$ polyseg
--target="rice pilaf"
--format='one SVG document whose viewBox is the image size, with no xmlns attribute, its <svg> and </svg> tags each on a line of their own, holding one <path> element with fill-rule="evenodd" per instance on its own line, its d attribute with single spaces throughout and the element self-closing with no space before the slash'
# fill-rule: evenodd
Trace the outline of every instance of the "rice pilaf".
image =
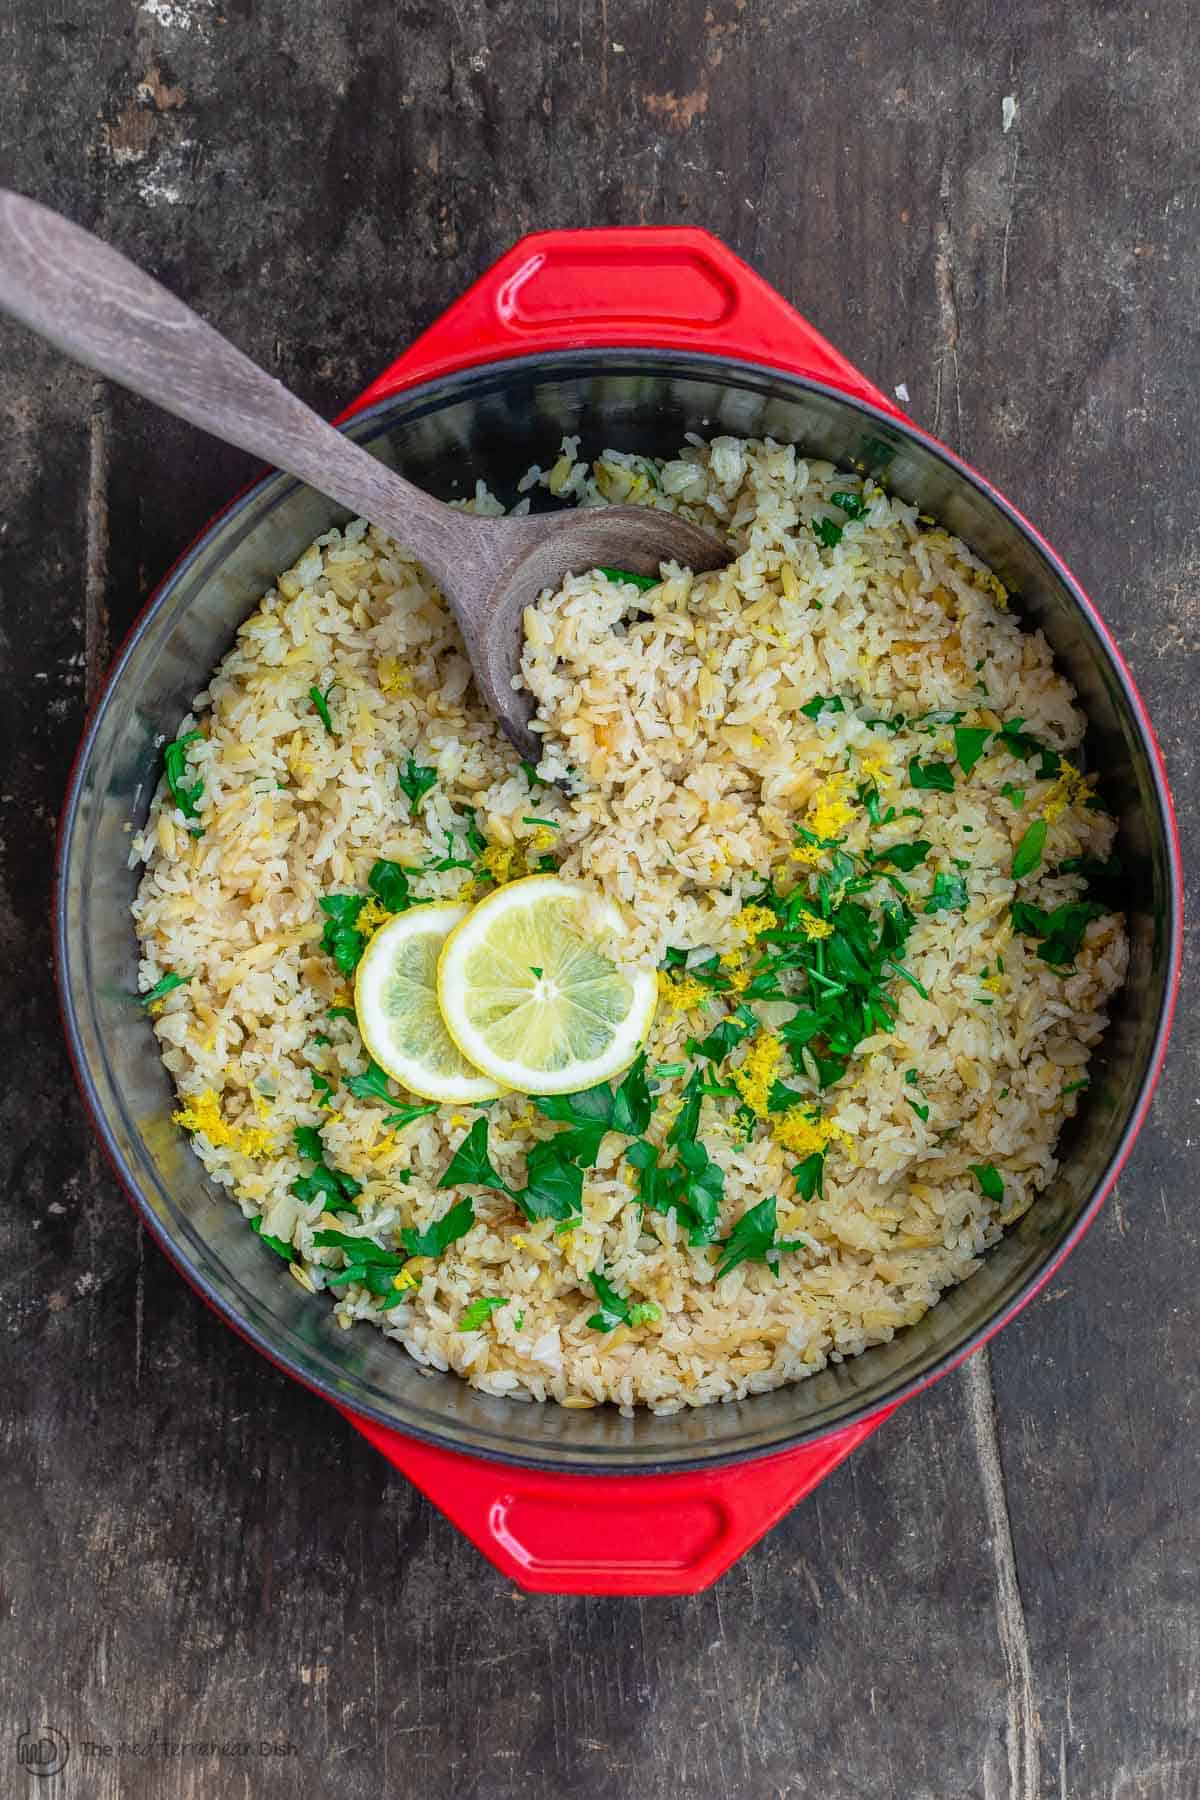
<svg viewBox="0 0 1200 1800">
<path fill-rule="evenodd" d="M 600 571 L 574 576 L 528 611 L 523 667 L 545 753 L 525 768 L 477 699 L 453 618 L 418 564 L 363 521 L 323 535 L 270 590 L 181 726 L 174 765 L 132 847 L 146 866 L 133 909 L 142 952 L 140 983 L 196 1154 L 304 1287 L 331 1292 L 337 1323 L 375 1322 L 421 1364 L 513 1398 L 673 1410 L 773 1388 L 890 1338 L 963 1278 L 1054 1177 L 1058 1129 L 1074 1110 L 1128 956 L 1122 915 L 1089 898 L 1088 872 L 1109 859 L 1116 829 L 1077 763 L 1086 723 L 1041 634 L 1021 628 L 995 575 L 960 542 L 879 487 L 771 442 L 715 438 L 665 462 L 608 452 L 589 470 L 569 438 L 555 466 L 522 482 L 589 505 L 624 500 L 675 508 L 729 534 L 736 560 L 714 576 L 672 570 L 652 589 Z M 374 1078 L 352 1014 L 350 961 L 328 954 L 339 929 L 364 943 L 403 900 L 477 899 L 497 884 L 548 867 L 599 889 L 625 911 L 629 960 L 659 965 L 662 996 L 645 1051 L 650 1116 L 641 1133 L 607 1130 L 583 1174 L 579 1223 L 524 1218 L 507 1194 L 482 1185 L 438 1186 L 453 1155 L 481 1133 L 498 1178 L 520 1193 L 530 1150 L 560 1128 L 528 1095 L 508 1094 L 486 1107 L 421 1106 Z M 881 1011 L 847 1057 L 796 1027 L 800 967 L 816 1000 L 839 986 L 813 951 L 852 930 L 879 937 Z M 677 1162 L 689 1142 L 718 1209 L 708 1238 L 689 1230 L 687 1208 L 644 1205 L 650 1170 Z M 740 1221 L 772 1195 L 772 1247 L 728 1264 Z M 443 1245 L 437 1229 L 468 1195 L 474 1222 Z M 350 1238 L 388 1279 L 337 1280 L 361 1269 Z"/>
</svg>

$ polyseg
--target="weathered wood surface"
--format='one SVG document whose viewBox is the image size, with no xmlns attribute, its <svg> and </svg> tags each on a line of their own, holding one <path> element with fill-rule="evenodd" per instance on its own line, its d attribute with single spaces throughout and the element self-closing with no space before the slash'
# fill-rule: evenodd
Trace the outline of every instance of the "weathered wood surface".
<svg viewBox="0 0 1200 1800">
<path fill-rule="evenodd" d="M 47 895 L 56 809 L 77 735 L 109 650 L 176 551 L 249 472 L 247 463 L 0 328 L 0 657 L 0 952 L 4 970 L 0 1305 L 5 1341 L 0 1427 L 0 1759 L 4 1792 L 130 1797 L 323 1795 L 749 1797 L 1198 1800 L 1200 1688 L 1195 1335 L 1200 1247 L 1194 1204 L 1197 994 L 1190 986 L 1157 1105 L 1112 1206 L 1047 1294 L 984 1355 L 900 1414 L 707 1596 L 664 1603 L 521 1598 L 326 1408 L 241 1346 L 145 1245 L 82 1120 L 59 1041 L 50 980 Z M 522 230 L 560 224 L 690 219 L 720 232 L 887 389 L 904 382 L 915 414 L 957 444 L 1048 529 L 1114 623 L 1158 721 L 1193 849 L 1200 549 L 1195 513 L 1199 135 L 1194 99 L 1195 24 L 1188 0 L 953 3 L 886 9 L 851 0 L 578 0 L 578 4 L 288 0 L 6 0 L 0 8 L 0 177 L 112 237 L 321 410 L 332 413 Z M 292 1757 L 84 1757 L 83 1742 L 144 1744 L 157 1738 L 290 1742 Z M 73 1740 L 65 1775 L 35 1783 L 16 1763 L 17 1732 L 46 1720 Z"/>
</svg>

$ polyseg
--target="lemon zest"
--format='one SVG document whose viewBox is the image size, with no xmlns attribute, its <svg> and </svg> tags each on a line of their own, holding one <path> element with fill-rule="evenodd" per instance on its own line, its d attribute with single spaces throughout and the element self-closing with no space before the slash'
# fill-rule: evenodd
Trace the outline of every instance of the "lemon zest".
<svg viewBox="0 0 1200 1800">
<path fill-rule="evenodd" d="M 355 929 L 366 935 L 371 935 L 391 920 L 394 915 L 375 897 L 368 899 L 360 910 L 355 921 Z"/>
<path fill-rule="evenodd" d="M 213 1089 L 205 1089 L 198 1095 L 187 1098 L 183 1106 L 172 1114 L 174 1122 L 193 1134 L 203 1134 L 213 1148 L 227 1147 L 252 1158 L 262 1158 L 272 1153 L 275 1147 L 271 1134 L 259 1127 L 243 1127 L 230 1125 L 222 1115 L 218 1097 Z"/>
<path fill-rule="evenodd" d="M 707 997 L 705 988 L 696 978 L 687 976 L 676 979 L 664 971 L 658 971 L 658 990 L 660 999 L 675 1011 L 682 1012 L 691 1010 L 702 1004 Z"/>
<path fill-rule="evenodd" d="M 396 655 L 385 655 L 378 661 L 377 670 L 380 688 L 384 694 L 398 694 L 406 691 L 412 687 L 412 674 L 404 668 Z"/>
<path fill-rule="evenodd" d="M 504 846 L 491 843 L 480 855 L 479 862 L 482 869 L 490 876 L 497 885 L 503 885 L 518 877 L 521 871 L 513 865 L 517 862 L 517 851 L 515 846 Z"/>
<path fill-rule="evenodd" d="M 1083 775 L 1080 770 L 1064 758 L 1060 764 L 1059 774 L 1045 797 L 1041 813 L 1047 823 L 1053 823 L 1071 806 L 1084 803 L 1089 799 L 1094 787 L 1095 777 Z"/>
<path fill-rule="evenodd" d="M 733 919 L 733 923 L 744 935 L 749 942 L 754 942 L 764 931 L 774 928 L 777 922 L 774 912 L 768 907 L 755 904 L 749 904 L 742 907 Z"/>
<path fill-rule="evenodd" d="M 778 1068 L 784 1057 L 783 1046 L 774 1034 L 761 1032 L 753 1040 L 742 1064 L 730 1071 L 731 1079 L 746 1106 L 759 1117 L 768 1117 L 770 1096 Z"/>
<path fill-rule="evenodd" d="M 395 1277 L 392 1284 L 394 1289 L 402 1292 L 420 1285 L 425 1264 L 429 1260 L 420 1256 L 408 1261 L 405 1266 Z"/>
<path fill-rule="evenodd" d="M 849 1153 L 852 1149 L 852 1140 L 847 1132 L 828 1118 L 811 1119 L 801 1107 L 792 1107 L 772 1119 L 771 1134 L 782 1148 L 801 1158 L 816 1154 L 824 1154 L 833 1143 L 840 1145 Z"/>
</svg>

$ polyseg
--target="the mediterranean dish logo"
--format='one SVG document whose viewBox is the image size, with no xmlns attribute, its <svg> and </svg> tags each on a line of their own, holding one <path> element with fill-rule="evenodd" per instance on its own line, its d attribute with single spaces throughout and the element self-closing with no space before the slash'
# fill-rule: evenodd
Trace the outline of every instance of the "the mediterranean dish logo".
<svg viewBox="0 0 1200 1800">
<path fill-rule="evenodd" d="M 54 1726 L 43 1724 L 35 1731 L 28 1725 L 17 1736 L 17 1763 L 33 1777 L 48 1777 L 61 1773 L 69 1760 L 70 1748 L 68 1738 Z"/>
</svg>

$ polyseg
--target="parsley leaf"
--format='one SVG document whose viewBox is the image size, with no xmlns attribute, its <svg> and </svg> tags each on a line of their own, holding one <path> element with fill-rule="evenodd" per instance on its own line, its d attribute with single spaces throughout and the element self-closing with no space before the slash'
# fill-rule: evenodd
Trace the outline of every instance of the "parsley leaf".
<svg viewBox="0 0 1200 1800">
<path fill-rule="evenodd" d="M 1023 807 L 1026 795 L 1024 789 L 1012 783 L 1005 783 L 1001 789 L 1002 796 L 1010 800 L 1011 804 L 1018 810 Z"/>
<path fill-rule="evenodd" d="M 397 913 L 407 910 L 414 904 L 410 891 L 408 872 L 400 864 L 384 859 L 379 859 L 374 864 L 368 877 L 368 886 L 371 891 L 390 912 Z"/>
<path fill-rule="evenodd" d="M 910 759 L 908 767 L 909 782 L 914 788 L 950 792 L 954 790 L 954 779 L 952 767 L 948 762 L 933 760 L 923 763 L 915 756 Z"/>
<path fill-rule="evenodd" d="M 325 1161 L 324 1145 L 317 1127 L 302 1126 L 295 1129 L 293 1139 L 300 1156 L 316 1165 L 309 1175 L 299 1177 L 291 1186 L 290 1192 L 305 1203 L 319 1197 L 323 1199 L 322 1212 L 352 1211 L 354 1202 L 362 1190 L 361 1184 L 348 1174 L 333 1168 Z"/>
<path fill-rule="evenodd" d="M 365 1073 L 347 1078 L 345 1085 L 353 1096 L 360 1099 L 379 1098 L 391 1105 L 392 1097 L 388 1083 L 389 1079 L 386 1073 L 373 1059 L 369 1059 Z"/>
<path fill-rule="evenodd" d="M 357 1023 L 357 1015 L 352 1007 L 336 1006 L 327 1009 L 326 1017 L 333 1019 L 346 1019 L 355 1024 Z"/>
<path fill-rule="evenodd" d="M 832 520 L 824 517 L 815 517 L 810 522 L 811 528 L 818 543 L 826 548 L 836 547 L 841 541 L 843 534 L 843 527 Z"/>
<path fill-rule="evenodd" d="M 610 1130 L 629 1136 L 640 1136 L 648 1125 L 655 1103 L 647 1082 L 645 1056 L 642 1052 L 631 1066 L 615 1089 L 605 1083 L 573 1094 L 531 1096 L 533 1104 L 548 1118 L 573 1127 L 550 1140 L 561 1154 L 589 1168 L 594 1163 L 604 1136 Z"/>
<path fill-rule="evenodd" d="M 954 735 L 956 758 L 965 775 L 969 775 L 983 754 L 991 734 L 990 730 L 983 728 L 969 728 L 960 726 L 955 728 Z"/>
<path fill-rule="evenodd" d="M 930 1110 L 929 1106 L 925 1104 L 920 1104 L 906 1095 L 905 1101 L 918 1117 L 924 1122 L 928 1121 Z"/>
<path fill-rule="evenodd" d="M 968 889 L 961 876 L 937 873 L 931 893 L 923 909 L 925 915 L 944 910 L 963 911 L 968 903 Z"/>
<path fill-rule="evenodd" d="M 745 1260 L 766 1261 L 776 1275 L 779 1252 L 806 1247 L 803 1240 L 780 1242 L 777 1236 L 777 1200 L 772 1194 L 744 1213 L 722 1245 L 724 1254 L 715 1277 L 720 1280 Z"/>
<path fill-rule="evenodd" d="M 628 1321 L 630 1303 L 617 1293 L 601 1271 L 595 1270 L 590 1272 L 589 1279 L 600 1302 L 600 1309 L 586 1320 L 588 1328 L 607 1333 Z"/>
<path fill-rule="evenodd" d="M 622 569 L 607 567 L 599 567 L 598 572 L 611 582 L 631 584 L 642 592 L 647 592 L 661 584 L 661 576 L 646 576 Z"/>
<path fill-rule="evenodd" d="M 819 1196 L 823 1194 L 824 1152 L 815 1152 L 793 1167 L 792 1172 L 801 1199 L 807 1202 L 811 1200 L 815 1194 Z"/>
<path fill-rule="evenodd" d="M 981 1190 L 984 1196 L 995 1203 L 1003 1202 L 1004 1188 L 1003 1179 L 993 1164 L 969 1164 L 970 1171 L 977 1179 Z"/>
<path fill-rule="evenodd" d="M 366 945 L 367 936 L 355 928 L 355 923 L 362 908 L 366 903 L 363 896 L 338 894 L 322 897 L 318 904 L 327 917 L 320 945 L 343 974 L 348 976 L 354 971 Z"/>
<path fill-rule="evenodd" d="M 1018 843 L 1012 860 L 1011 873 L 1012 880 L 1020 880 L 1033 871 L 1041 862 L 1048 829 L 1045 818 L 1038 818 L 1031 823 Z"/>
<path fill-rule="evenodd" d="M 545 786 L 537 772 L 536 764 L 526 759 L 522 759 L 519 765 L 526 778 L 527 782 L 531 789 Z"/>
<path fill-rule="evenodd" d="M 481 1296 L 470 1302 L 464 1311 L 457 1327 L 459 1332 L 469 1332 L 481 1328 L 487 1321 L 491 1314 L 509 1303 L 509 1296 Z"/>
<path fill-rule="evenodd" d="M 862 518 L 868 510 L 870 504 L 861 495 L 846 491 L 838 491 L 830 495 L 830 503 L 847 513 L 848 517 L 856 520 Z"/>
<path fill-rule="evenodd" d="M 276 1236 L 266 1233 L 263 1229 L 263 1221 L 260 1214 L 250 1221 L 251 1228 L 273 1252 L 287 1262 L 294 1262 L 294 1253 L 292 1245 Z"/>
<path fill-rule="evenodd" d="M 198 803 L 204 792 L 203 779 L 197 779 L 192 785 L 185 785 L 184 778 L 187 771 L 186 754 L 188 745 L 204 737 L 200 729 L 193 729 L 166 746 L 164 753 L 164 770 L 168 788 L 174 803 L 185 818 L 193 819 L 199 817 Z"/>
<path fill-rule="evenodd" d="M 486 1117 L 479 1117 L 453 1155 L 437 1185 L 442 1189 L 462 1185 L 485 1186 L 507 1194 L 512 1192 L 498 1175 L 491 1164 L 488 1149 L 488 1122 Z"/>
<path fill-rule="evenodd" d="M 1043 939 L 1037 951 L 1038 957 L 1052 967 L 1068 971 L 1080 948 L 1088 923 L 1105 915 L 1106 908 L 1097 902 L 1084 900 L 1065 903 L 1050 912 L 1028 902 L 1014 901 L 1011 911 L 1013 926 L 1018 933 Z"/>
<path fill-rule="evenodd" d="M 415 815 L 418 807 L 425 794 L 437 783 L 437 770 L 434 766 L 419 766 L 410 754 L 404 768 L 399 773 L 399 786 L 410 802 L 411 811 Z"/>
<path fill-rule="evenodd" d="M 840 696 L 816 696 L 799 709 L 809 719 L 817 720 L 823 711 L 827 711 L 831 713 L 843 713 L 845 709 L 844 702 Z"/>
<path fill-rule="evenodd" d="M 331 678 L 323 694 L 317 686 L 310 687 L 309 696 L 319 716 L 327 734 L 334 735 L 334 730 L 328 704 L 328 698 L 335 684 Z"/>
<path fill-rule="evenodd" d="M 442 1218 L 423 1230 L 407 1227 L 401 1230 L 402 1243 L 410 1255 L 436 1257 L 444 1253 L 450 1244 L 466 1234 L 476 1222 L 472 1200 L 468 1197 L 455 1204 Z"/>
<path fill-rule="evenodd" d="M 881 852 L 869 852 L 871 862 L 880 865 L 891 864 L 904 872 L 909 872 L 925 860 L 933 846 L 930 841 L 918 840 L 913 842 L 898 844 Z"/>
<path fill-rule="evenodd" d="M 588 1274 L 601 1305 L 600 1310 L 585 1321 L 589 1328 L 607 1333 L 623 1323 L 635 1328 L 645 1323 L 661 1318 L 661 1308 L 653 1301 L 630 1303 L 618 1293 L 599 1269 Z"/>
<path fill-rule="evenodd" d="M 563 1223 L 577 1220 L 581 1215 L 583 1169 L 563 1155 L 557 1139 L 549 1139 L 534 1144 L 527 1154 L 526 1187 L 513 1196 L 527 1219 L 531 1222 L 548 1218 Z"/>
<path fill-rule="evenodd" d="M 192 977 L 168 972 L 146 992 L 137 997 L 142 1006 L 148 1008 L 178 987 L 186 985 Z"/>
<path fill-rule="evenodd" d="M 431 1102 L 417 1105 L 398 1104 L 390 1093 L 388 1074 L 370 1058 L 367 1069 L 362 1075 L 348 1077 L 344 1084 L 354 1097 L 360 1099 L 376 1098 L 382 1100 L 392 1111 L 381 1121 L 386 1129 L 401 1129 L 419 1118 L 437 1112 L 437 1105 Z"/>
<path fill-rule="evenodd" d="M 1061 766 L 1061 759 L 1059 755 L 1030 734 L 1021 729 L 1025 721 L 1021 717 L 1003 723 L 997 736 L 997 741 L 1003 743 L 1013 756 L 1028 760 L 1036 756 L 1039 760 L 1037 774 L 1040 779 L 1047 779 L 1057 774 Z"/>
</svg>

